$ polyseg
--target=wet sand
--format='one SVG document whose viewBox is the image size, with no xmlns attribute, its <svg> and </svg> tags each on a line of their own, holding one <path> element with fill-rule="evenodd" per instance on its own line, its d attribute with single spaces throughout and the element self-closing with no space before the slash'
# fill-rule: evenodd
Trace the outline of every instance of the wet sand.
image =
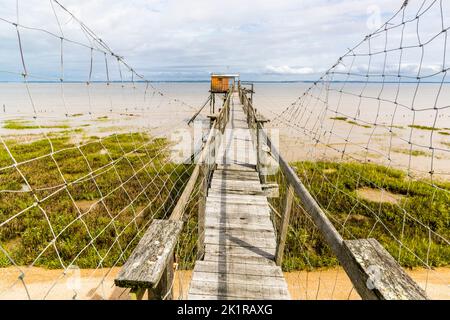
<svg viewBox="0 0 450 320">
<path fill-rule="evenodd" d="M 94 299 L 129 299 L 128 290 L 113 286 L 113 280 L 121 268 L 103 269 L 86 269 L 71 271 L 64 277 L 62 270 L 48 270 L 41 268 L 24 269 L 27 275 L 23 278 L 27 289 L 18 278 L 20 273 L 16 268 L 10 267 L 0 269 L 0 299 L 44 299 Z M 334 269 L 320 270 L 311 272 L 301 271 L 284 273 L 292 299 L 309 300 L 356 300 L 360 298 L 353 288 L 349 279 L 341 268 L 332 268 Z M 431 299 L 450 299 L 450 268 L 438 268 L 430 272 L 424 269 L 407 270 L 407 272 L 421 287 L 426 288 L 427 293 Z M 185 299 L 191 277 L 193 271 L 176 271 L 173 289 L 174 299 Z"/>
</svg>

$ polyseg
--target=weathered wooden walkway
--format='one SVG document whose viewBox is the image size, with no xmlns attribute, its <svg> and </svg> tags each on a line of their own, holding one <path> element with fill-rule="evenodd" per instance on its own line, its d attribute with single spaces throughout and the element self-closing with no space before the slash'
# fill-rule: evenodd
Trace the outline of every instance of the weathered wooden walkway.
<svg viewBox="0 0 450 320">
<path fill-rule="evenodd" d="M 196 261 L 188 296 L 189 299 L 290 299 L 288 289 L 280 267 L 275 265 L 276 238 L 273 225 L 270 218 L 270 210 L 267 199 L 263 192 L 256 168 L 256 150 L 238 94 L 233 94 L 230 116 L 216 160 L 217 167 L 213 174 L 206 201 L 205 220 L 205 234 L 204 239 L 205 251 L 203 260 Z"/>
<path fill-rule="evenodd" d="M 198 162 L 169 219 L 163 220 L 154 220 L 128 259 L 115 280 L 117 286 L 129 288 L 133 298 L 141 299 L 147 290 L 149 299 L 171 299 L 174 276 L 174 253 L 183 225 L 182 218 L 190 196 L 200 180 L 200 199 L 198 207 L 198 255 L 188 293 L 188 299 L 290 299 L 289 293 L 280 266 L 282 261 L 294 195 L 298 199 L 351 280 L 354 287 L 362 299 L 400 299 L 419 300 L 428 299 L 425 291 L 416 284 L 375 238 L 345 240 L 339 233 L 289 164 L 285 161 L 264 131 L 263 124 L 266 120 L 257 114 L 246 94 L 254 92 L 243 88 L 238 84 L 239 96 L 229 90 L 220 113 L 211 115 L 211 130 L 203 146 Z M 257 148 L 261 151 L 269 149 L 271 157 L 278 159 L 279 168 L 283 175 L 286 188 L 280 220 L 278 237 L 276 237 L 270 215 L 271 211 L 266 196 L 269 191 L 279 191 L 270 184 L 261 185 L 257 168 L 262 165 L 261 157 L 257 157 Z M 280 196 L 278 192 L 270 192 L 271 196 Z"/>
</svg>

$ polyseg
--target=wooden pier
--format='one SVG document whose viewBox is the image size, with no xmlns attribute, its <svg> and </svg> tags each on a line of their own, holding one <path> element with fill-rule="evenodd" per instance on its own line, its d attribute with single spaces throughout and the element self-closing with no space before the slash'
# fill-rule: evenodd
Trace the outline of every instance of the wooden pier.
<svg viewBox="0 0 450 320">
<path fill-rule="evenodd" d="M 168 220 L 154 220 L 115 280 L 116 285 L 131 288 L 132 297 L 141 298 L 147 290 L 148 297 L 154 299 L 171 299 L 174 279 L 174 251 L 184 223 L 183 214 L 196 187 L 200 184 L 200 201 L 198 207 L 198 224 L 197 259 L 188 292 L 188 299 L 291 299 L 281 268 L 293 199 L 300 201 L 326 242 L 343 267 L 362 299 L 427 299 L 425 292 L 410 278 L 390 254 L 374 238 L 346 240 L 339 233 L 288 163 L 284 160 L 263 129 L 264 119 L 256 113 L 247 94 L 254 92 L 242 88 L 239 83 L 237 93 L 234 86 L 230 87 L 219 113 L 211 115 L 211 128 L 193 172 Z M 264 144 L 266 152 L 270 149 L 270 156 L 278 159 L 279 169 L 283 174 L 286 191 L 284 195 L 282 213 L 276 212 L 280 219 L 277 235 L 270 215 L 275 213 L 267 200 L 271 186 L 261 182 L 261 156 Z M 276 187 L 275 196 L 280 196 Z"/>
<path fill-rule="evenodd" d="M 189 290 L 188 299 L 290 299 L 288 289 L 280 267 L 275 265 L 276 238 L 267 199 L 263 191 L 256 167 L 256 144 L 253 140 L 239 96 L 235 93 L 232 98 L 230 109 L 230 116 L 216 159 L 217 168 L 214 170 L 206 200 L 204 231 L 204 258 L 196 262 Z"/>
</svg>

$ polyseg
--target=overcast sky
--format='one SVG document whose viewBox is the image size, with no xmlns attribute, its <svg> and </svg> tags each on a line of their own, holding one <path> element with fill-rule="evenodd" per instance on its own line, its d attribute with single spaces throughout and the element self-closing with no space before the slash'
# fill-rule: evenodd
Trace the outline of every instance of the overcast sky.
<svg viewBox="0 0 450 320">
<path fill-rule="evenodd" d="M 403 0 L 245 0 L 194 0 L 58 0 L 106 42 L 118 54 L 122 56 L 138 71 L 153 80 L 183 80 L 207 79 L 210 72 L 240 72 L 244 79 L 259 80 L 314 80 L 350 48 L 371 32 L 401 7 Z M 20 28 L 24 54 L 28 73 L 46 78 L 58 78 L 60 71 L 60 40 L 39 32 Z M 16 31 L 13 25 L 0 20 L 0 80 L 12 80 L 18 77 L 12 73 L 21 73 L 22 69 Z M 20 0 L 19 5 L 19 25 L 42 28 L 60 35 L 60 31 L 49 0 Z M 89 73 L 90 50 L 64 42 L 64 53 L 65 80 L 84 80 Z M 56 6 L 55 10 L 65 37 L 89 44 L 76 22 Z M 15 22 L 17 18 L 16 11 L 16 0 L 2 0 L 0 18 Z M 103 56 L 94 55 L 93 79 L 102 80 Z M 422 2 L 422 0 L 412 0 L 409 2 Z"/>
</svg>

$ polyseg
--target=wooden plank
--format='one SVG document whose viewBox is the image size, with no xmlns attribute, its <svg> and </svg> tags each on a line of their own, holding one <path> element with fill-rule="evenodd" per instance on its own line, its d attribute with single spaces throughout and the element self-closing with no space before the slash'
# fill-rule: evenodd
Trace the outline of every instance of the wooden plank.
<svg viewBox="0 0 450 320">
<path fill-rule="evenodd" d="M 189 290 L 189 295 L 198 295 L 223 296 L 236 298 L 270 299 L 274 300 L 285 299 L 290 299 L 289 293 L 287 288 L 266 286 L 262 284 L 256 285 L 251 285 L 234 283 L 218 285 L 217 283 L 211 282 L 191 282 Z"/>
<path fill-rule="evenodd" d="M 251 180 L 255 180 L 259 181 L 259 176 L 257 172 L 255 171 L 243 171 L 221 170 L 215 170 L 214 174 L 213 175 L 213 179 L 237 180 L 241 181 L 245 179 L 245 181 Z"/>
<path fill-rule="evenodd" d="M 266 213 L 270 210 L 270 209 L 267 202 L 247 202 L 241 201 L 241 202 L 230 200 L 229 202 L 224 200 L 225 201 L 209 201 L 206 206 L 208 208 L 214 209 L 223 208 L 227 208 L 247 210 L 251 209 L 252 210 L 260 210 Z M 244 200 L 246 199 L 241 199 Z"/>
<path fill-rule="evenodd" d="M 206 216 L 205 221 L 205 226 L 211 225 L 211 224 L 215 225 L 224 224 L 253 224 L 267 226 L 273 226 L 268 217 L 249 216 L 238 218 L 233 218 L 223 219 L 220 217 L 216 217 Z"/>
<path fill-rule="evenodd" d="M 218 164 L 216 169 L 219 170 L 241 171 L 247 171 L 256 172 L 256 165 L 250 164 L 245 164 L 240 165 L 234 164 Z"/>
<path fill-rule="evenodd" d="M 226 254 L 240 256 L 244 256 L 263 257 L 274 261 L 275 252 L 275 248 L 265 248 L 247 247 L 241 246 L 225 245 L 209 244 L 205 244 L 205 252 L 208 252 L 210 254 Z"/>
<path fill-rule="evenodd" d="M 219 272 L 214 273 L 210 272 L 206 272 L 194 271 L 193 276 L 191 281 L 196 282 L 206 282 L 217 283 L 218 286 L 226 284 L 227 286 L 231 284 L 244 284 L 247 286 L 257 286 L 262 284 L 266 287 L 277 288 L 275 287 L 286 289 L 287 291 L 287 285 L 283 277 L 274 277 L 265 275 L 249 274 L 251 273 L 243 274 L 238 274 L 226 272 L 226 270 L 219 270 Z"/>
<path fill-rule="evenodd" d="M 275 262 L 272 260 L 265 257 L 259 256 L 251 256 L 235 255 L 230 253 L 224 254 L 226 253 L 209 252 L 205 252 L 204 261 L 212 262 L 217 263 L 238 263 L 242 264 L 265 265 L 270 265 L 275 266 Z"/>
<path fill-rule="evenodd" d="M 344 244 L 347 249 L 349 254 L 348 258 L 354 261 L 350 264 L 357 266 L 352 272 L 352 277 L 366 280 L 357 283 L 355 286 L 362 297 L 364 299 L 401 300 L 427 300 L 426 294 L 410 277 L 393 258 L 379 243 L 376 239 L 370 238 L 371 239 L 345 240 Z"/>
<path fill-rule="evenodd" d="M 271 247 L 276 245 L 276 240 L 274 234 L 267 233 L 263 234 L 249 233 L 243 232 L 239 234 L 235 235 L 230 234 L 225 231 L 218 232 L 216 229 L 204 234 L 208 239 L 208 243 L 214 243 L 217 241 L 225 241 L 225 239 L 236 242 L 243 242 L 243 246 L 245 246 L 245 242 L 250 243 L 250 242 L 254 245 L 258 244 L 258 242 L 264 247 Z"/>
<path fill-rule="evenodd" d="M 217 232 L 223 233 L 227 235 L 238 237 L 245 235 L 245 236 L 249 236 L 253 238 L 262 238 L 266 239 L 270 237 L 271 238 L 275 239 L 275 235 L 273 230 L 258 230 L 248 229 L 244 227 L 238 228 L 228 229 L 230 228 L 207 228 L 205 231 L 205 235 L 213 235 L 219 233 Z"/>
<path fill-rule="evenodd" d="M 214 192 L 210 190 L 208 194 L 207 201 L 208 202 L 214 202 L 212 201 L 218 202 L 237 203 L 260 204 L 268 205 L 268 202 L 266 197 L 262 195 L 243 195 L 225 194 L 217 192 Z"/>
<path fill-rule="evenodd" d="M 183 225 L 183 221 L 161 220 L 154 219 L 150 226 L 120 271 L 115 281 L 115 285 L 120 287 L 141 288 L 151 288 L 156 287 L 169 263 L 173 256 L 173 252 Z"/>
<path fill-rule="evenodd" d="M 225 220 L 234 219 L 240 219 L 242 223 L 246 222 L 250 222 L 250 223 L 254 222 L 259 223 L 253 219 L 258 218 L 263 223 L 268 223 L 271 221 L 269 216 L 267 212 L 261 211 L 256 211 L 251 214 L 251 211 L 243 210 L 231 211 L 233 210 L 216 210 L 211 208 L 206 211 L 207 218 L 215 219 L 214 218 Z"/>
<path fill-rule="evenodd" d="M 220 187 L 213 187 L 209 189 L 214 192 L 222 192 L 224 191 L 229 194 L 235 194 L 242 195 L 240 194 L 253 195 L 265 195 L 265 192 L 261 190 L 256 190 L 252 189 L 227 187 L 226 188 Z"/>
<path fill-rule="evenodd" d="M 228 236 L 224 234 L 219 234 L 217 235 L 209 235 L 204 237 L 205 245 L 217 245 L 224 248 L 233 247 L 249 248 L 257 250 L 262 249 L 266 250 L 273 249 L 272 251 L 275 252 L 276 246 L 275 238 L 271 239 L 254 238 L 246 237 L 238 237 Z"/>
<path fill-rule="evenodd" d="M 273 226 L 271 223 L 261 224 L 248 224 L 242 225 L 241 221 L 239 219 L 239 222 L 235 223 L 228 221 L 216 223 L 212 223 L 206 224 L 207 229 L 212 229 L 214 228 L 219 229 L 234 230 L 232 229 L 240 230 L 244 229 L 250 231 L 264 232 L 269 231 L 273 232 Z"/>
<path fill-rule="evenodd" d="M 194 272 L 204 272 L 215 273 L 224 272 L 228 274 L 250 274 L 269 277 L 278 277 L 284 279 L 284 277 L 280 267 L 272 265 L 252 264 L 240 263 L 228 262 L 230 261 L 222 262 L 202 261 L 198 261 L 195 266 Z"/>
<path fill-rule="evenodd" d="M 220 208 L 208 207 L 205 214 L 211 217 L 234 218 L 238 218 L 250 216 L 255 217 L 259 216 L 264 217 L 270 220 L 270 210 L 266 208 L 260 208 L 252 206 L 248 206 L 247 208 L 243 207 L 234 207 L 224 205 L 224 206 Z"/>
<path fill-rule="evenodd" d="M 224 186 L 242 187 L 253 188 L 257 188 L 258 190 L 262 190 L 259 180 L 242 181 L 234 180 L 229 180 L 223 179 L 213 178 L 210 185 L 213 186 L 223 187 Z"/>
</svg>

